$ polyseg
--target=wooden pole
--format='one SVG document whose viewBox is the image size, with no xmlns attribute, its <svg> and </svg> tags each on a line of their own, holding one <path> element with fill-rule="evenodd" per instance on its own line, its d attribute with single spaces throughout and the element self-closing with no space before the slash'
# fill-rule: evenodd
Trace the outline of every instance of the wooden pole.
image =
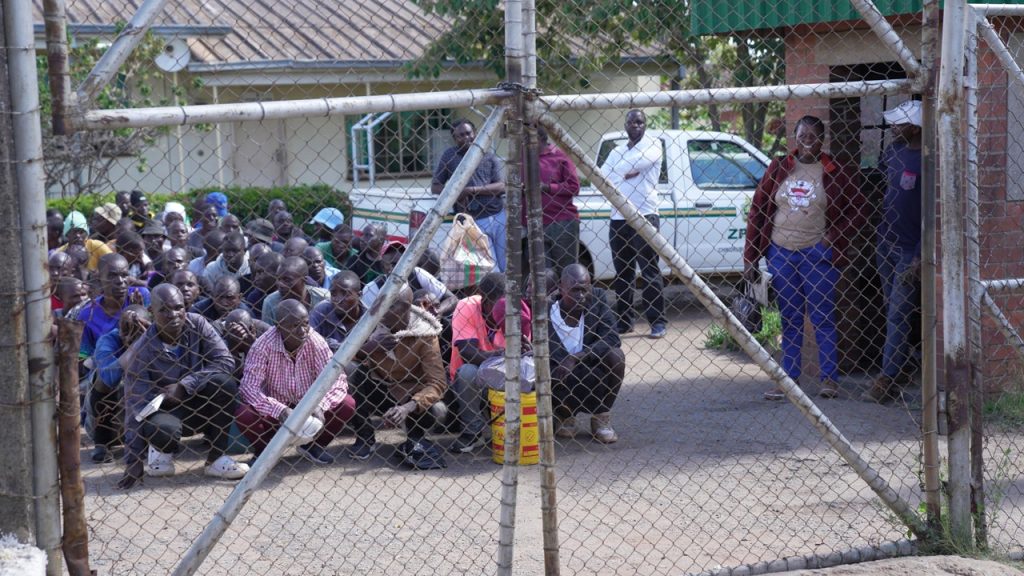
<svg viewBox="0 0 1024 576">
<path fill-rule="evenodd" d="M 58 364 L 59 386 L 58 421 L 58 455 L 63 518 L 62 550 L 69 574 L 73 576 L 90 576 L 87 529 L 84 498 L 84 486 L 80 469 L 80 414 L 78 356 L 84 324 L 62 318 L 58 323 Z"/>
</svg>

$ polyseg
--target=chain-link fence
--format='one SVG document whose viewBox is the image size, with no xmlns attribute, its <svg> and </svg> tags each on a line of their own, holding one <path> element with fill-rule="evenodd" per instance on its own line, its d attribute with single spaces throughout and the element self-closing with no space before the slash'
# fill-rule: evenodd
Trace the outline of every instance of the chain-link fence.
<svg viewBox="0 0 1024 576">
<path fill-rule="evenodd" d="M 945 442 L 934 443 L 935 422 L 947 405 L 934 393 L 935 325 L 921 319 L 935 306 L 933 257 L 922 202 L 937 157 L 922 144 L 934 122 L 935 15 L 909 4 L 733 2 L 481 2 L 146 2 L 148 33 L 116 36 L 138 7 L 130 2 L 67 0 L 67 73 L 83 110 L 72 136 L 53 135 L 61 91 L 53 60 L 40 59 L 48 190 L 55 305 L 86 325 L 80 355 L 85 431 L 82 459 L 91 564 L 102 573 L 487 573 L 612 574 L 741 573 L 830 565 L 912 552 L 930 525 L 939 535 L 948 519 Z M 1020 432 L 1024 407 L 1020 378 L 1020 253 L 1014 148 L 1021 135 L 1017 78 L 983 36 L 975 59 L 978 130 L 966 139 L 967 185 L 976 184 L 975 280 L 1012 280 L 971 294 L 970 338 L 974 417 L 979 543 L 999 553 L 1021 552 Z M 143 38 L 106 84 L 91 74 L 132 37 Z M 1009 11 L 992 22 L 1015 58 L 1020 17 Z"/>
</svg>

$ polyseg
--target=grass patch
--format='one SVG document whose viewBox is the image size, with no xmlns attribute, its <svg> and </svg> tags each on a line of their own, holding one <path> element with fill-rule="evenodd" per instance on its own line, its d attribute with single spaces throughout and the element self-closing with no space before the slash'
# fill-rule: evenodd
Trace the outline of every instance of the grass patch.
<svg viewBox="0 0 1024 576">
<path fill-rule="evenodd" d="M 762 329 L 753 336 L 768 352 L 775 352 L 779 347 L 779 340 L 781 333 L 781 317 L 777 308 L 773 306 L 763 308 L 762 321 Z M 709 349 L 728 351 L 740 351 L 740 346 L 722 326 L 716 323 L 710 326 L 705 334 L 704 348 Z"/>
<path fill-rule="evenodd" d="M 1019 429 L 1024 428 L 1024 390 L 1010 390 L 1000 394 L 997 398 L 993 398 L 986 401 L 984 407 L 984 414 L 986 422 L 1003 428 L 1012 428 Z"/>
</svg>

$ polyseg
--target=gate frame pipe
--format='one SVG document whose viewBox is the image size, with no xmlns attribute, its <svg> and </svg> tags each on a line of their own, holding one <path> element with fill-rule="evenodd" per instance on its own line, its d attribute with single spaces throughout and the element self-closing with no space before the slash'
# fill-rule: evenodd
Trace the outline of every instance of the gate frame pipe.
<svg viewBox="0 0 1024 576">
<path fill-rule="evenodd" d="M 430 241 L 455 203 L 461 191 L 469 181 L 491 143 L 506 109 L 504 105 L 494 109 L 480 130 L 474 142 L 455 170 L 404 253 L 385 283 L 375 303 L 358 322 L 324 369 L 246 475 L 236 486 L 201 534 L 190 546 L 172 573 L 178 576 L 195 574 L 219 540 L 298 434 L 306 420 L 312 413 L 362 345 L 367 340 L 397 296 L 422 254 L 428 249 Z"/>
<path fill-rule="evenodd" d="M 944 0 L 941 59 L 938 93 L 940 171 L 939 175 L 942 207 L 941 240 L 942 244 L 943 330 L 943 369 L 947 395 L 949 516 L 950 536 L 954 543 L 964 549 L 973 549 L 971 504 L 970 430 L 970 390 L 967 378 L 966 296 L 964 222 L 964 189 L 965 159 L 963 149 L 963 70 L 965 46 L 965 19 L 969 16 L 965 0 Z"/>
<path fill-rule="evenodd" d="M 45 177 L 43 164 L 40 109 L 31 1 L 27 0 L 10 0 L 5 6 L 4 16 L 8 43 L 7 54 L 11 84 L 11 110 L 14 141 L 24 275 L 25 313 L 32 420 L 36 525 L 36 543 L 47 555 L 47 575 L 57 575 L 62 572 L 61 545 L 61 523 L 57 450 L 55 375 L 54 355 L 51 336 L 53 322 L 50 307 L 47 255 L 45 206 Z"/>
<path fill-rule="evenodd" d="M 758 343 L 678 252 L 605 177 L 600 170 L 552 115 L 542 114 L 538 119 L 548 130 L 550 137 L 573 159 L 580 171 L 611 203 L 625 218 L 627 222 L 669 265 L 673 272 L 704 306 L 715 320 L 721 324 L 745 352 L 784 392 L 788 398 L 860 477 L 918 538 L 925 538 L 929 530 L 915 511 L 853 448 L 849 442 L 827 417 L 774 360 L 770 354 Z"/>
</svg>

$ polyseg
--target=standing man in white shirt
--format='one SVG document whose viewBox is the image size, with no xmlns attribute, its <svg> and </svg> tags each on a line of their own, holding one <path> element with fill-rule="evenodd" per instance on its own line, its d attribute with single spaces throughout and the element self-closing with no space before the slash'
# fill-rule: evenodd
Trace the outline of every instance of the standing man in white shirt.
<svg viewBox="0 0 1024 576">
<path fill-rule="evenodd" d="M 642 297 L 646 317 L 651 327 L 650 338 L 662 338 L 666 335 L 667 323 L 664 311 L 663 285 L 657 253 L 625 220 L 622 214 L 612 208 L 609 241 L 616 275 L 611 288 L 617 293 L 616 313 L 618 317 L 616 329 L 621 334 L 632 332 L 634 320 L 633 297 L 637 265 L 644 282 Z M 625 128 L 628 138 L 626 142 L 617 146 L 609 155 L 603 167 L 605 176 L 639 211 L 655 228 L 659 228 L 658 198 L 656 190 L 662 163 L 662 144 L 658 139 L 646 137 L 646 115 L 642 110 L 632 109 L 626 115 Z"/>
</svg>

